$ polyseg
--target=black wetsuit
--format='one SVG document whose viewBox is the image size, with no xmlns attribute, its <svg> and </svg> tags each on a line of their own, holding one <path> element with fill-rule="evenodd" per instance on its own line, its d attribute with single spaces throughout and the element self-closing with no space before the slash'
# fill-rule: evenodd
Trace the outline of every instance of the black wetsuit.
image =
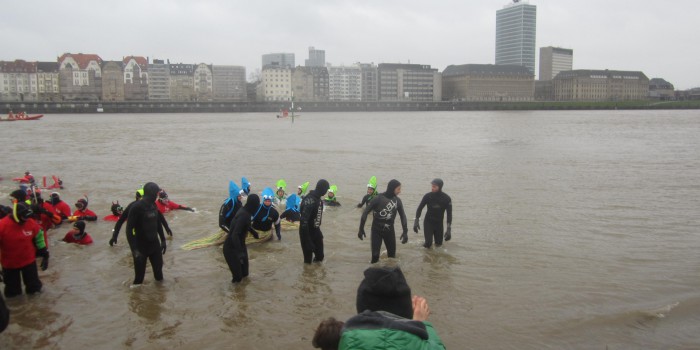
<svg viewBox="0 0 700 350">
<path fill-rule="evenodd" d="M 159 217 L 160 214 L 155 203 L 158 187 L 148 186 L 153 183 L 148 183 L 144 188 L 144 198 L 134 203 L 129 211 L 126 227 L 126 235 L 133 235 L 131 245 L 134 262 L 135 279 L 133 283 L 137 285 L 142 283 L 145 276 L 147 258 L 150 261 L 155 280 L 159 281 L 163 279 L 163 274 L 162 270 L 163 264 L 162 253 L 165 246 L 165 238 Z"/>
<path fill-rule="evenodd" d="M 219 213 L 219 227 L 228 233 L 231 225 L 231 223 L 237 212 L 242 206 L 241 200 L 236 199 L 230 200 L 228 199 L 221 205 Z"/>
<path fill-rule="evenodd" d="M 338 199 L 324 199 L 324 205 L 331 206 L 329 207 L 341 206 L 341 204 L 336 200 Z"/>
<path fill-rule="evenodd" d="M 451 226 L 452 218 L 452 206 L 450 196 L 441 191 L 426 193 L 420 203 L 416 212 L 416 219 L 420 218 L 423 207 L 426 205 L 427 209 L 423 224 L 423 229 L 425 238 L 425 242 L 424 246 L 429 249 L 434 239 L 436 246 L 441 246 L 443 242 L 443 221 L 445 212 L 447 212 L 447 224 Z"/>
<path fill-rule="evenodd" d="M 274 206 L 265 207 L 263 203 L 257 210 L 257 213 L 253 213 L 255 216 L 252 222 L 252 226 L 255 230 L 262 231 L 270 231 L 274 224 L 276 234 L 278 239 L 281 239 L 281 225 L 279 220 L 280 216 L 279 213 Z"/>
<path fill-rule="evenodd" d="M 229 232 L 223 244 L 223 253 L 226 261 L 232 274 L 232 283 L 240 282 L 245 277 L 249 276 L 249 264 L 247 247 L 245 241 L 247 235 L 251 227 L 251 215 L 246 208 L 241 208 L 231 220 L 231 224 L 228 230 Z"/>
<path fill-rule="evenodd" d="M 0 295 L 0 333 L 5 330 L 9 323 L 10 311 L 7 307 L 4 298 L 3 299 Z"/>
<path fill-rule="evenodd" d="M 373 211 L 373 219 L 371 231 L 371 263 L 376 263 L 379 259 L 382 240 L 387 248 L 387 256 L 394 259 L 396 252 L 396 241 L 394 225 L 397 212 L 401 219 L 401 223 L 403 230 L 402 236 L 406 236 L 408 231 L 407 222 L 401 199 L 393 193 L 395 189 L 401 184 L 397 181 L 394 183 L 390 182 L 386 192 L 381 194 L 374 198 L 364 210 L 361 217 L 360 230 L 363 231 L 369 211 Z"/>
<path fill-rule="evenodd" d="M 323 209 L 324 205 L 321 196 L 327 192 L 329 185 L 326 180 L 319 180 L 315 190 L 311 191 L 302 201 L 300 207 L 300 220 L 299 233 L 300 241 L 305 263 L 309 264 L 313 261 L 318 262 L 323 261 L 324 255 L 323 235 L 320 226 L 322 222 Z"/>
<path fill-rule="evenodd" d="M 377 196 L 376 191 L 371 194 L 366 194 L 363 198 L 361 202 L 356 206 L 359 208 L 360 208 L 364 205 L 369 205 L 369 203 Z"/>
<path fill-rule="evenodd" d="M 295 222 L 301 221 L 300 220 L 301 216 L 299 211 L 296 211 L 291 209 L 287 209 L 280 215 L 280 219 L 284 219 L 288 221 Z"/>
<path fill-rule="evenodd" d="M 116 243 L 118 238 L 121 227 L 128 217 L 128 214 L 134 204 L 140 200 L 135 200 L 128 205 L 123 211 L 115 225 L 113 229 L 113 233 L 112 238 L 110 241 L 110 245 Z M 164 229 L 168 234 L 172 236 L 172 233 L 164 216 L 159 211 L 159 220 Z M 132 248 L 132 243 L 133 235 L 128 235 L 127 233 L 126 237 L 130 248 Z"/>
</svg>

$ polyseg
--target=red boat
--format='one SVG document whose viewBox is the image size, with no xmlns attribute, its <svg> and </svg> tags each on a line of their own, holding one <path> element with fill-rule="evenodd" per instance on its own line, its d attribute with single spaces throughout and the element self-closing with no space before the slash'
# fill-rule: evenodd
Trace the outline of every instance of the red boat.
<svg viewBox="0 0 700 350">
<path fill-rule="evenodd" d="M 43 114 L 35 115 L 15 114 L 17 115 L 9 115 L 8 117 L 4 118 L 0 118 L 0 121 L 12 121 L 33 120 L 37 120 L 43 117 Z"/>
</svg>

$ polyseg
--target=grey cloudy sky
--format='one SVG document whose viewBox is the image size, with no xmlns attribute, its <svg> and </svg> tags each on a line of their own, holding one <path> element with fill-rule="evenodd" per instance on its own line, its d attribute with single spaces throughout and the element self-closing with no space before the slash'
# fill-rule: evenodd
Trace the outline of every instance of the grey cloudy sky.
<svg viewBox="0 0 700 350">
<path fill-rule="evenodd" d="M 495 47 L 495 12 L 510 2 L 506 0 L 301 0 L 297 1 L 181 0 L 128 0 L 112 1 L 76 0 L 67 2 L 48 0 L 4 0 L 0 23 L 0 60 L 54 61 L 64 52 L 97 54 L 104 60 L 121 60 L 122 56 L 134 55 L 169 60 L 174 63 L 201 63 L 245 66 L 248 74 L 261 67 L 261 54 L 277 52 L 294 52 L 297 65 L 303 65 L 310 45 L 325 51 L 327 63 L 349 65 L 356 62 L 428 64 L 441 71 L 451 64 L 493 64 Z M 604 0 L 529 0 L 537 9 L 537 47 L 554 46 L 574 49 L 574 69 L 642 70 L 649 78 L 661 77 L 674 84 L 678 90 L 700 86 L 700 70 L 697 63 L 700 53 L 696 31 L 700 4 L 697 0 L 639 1 Z"/>
</svg>

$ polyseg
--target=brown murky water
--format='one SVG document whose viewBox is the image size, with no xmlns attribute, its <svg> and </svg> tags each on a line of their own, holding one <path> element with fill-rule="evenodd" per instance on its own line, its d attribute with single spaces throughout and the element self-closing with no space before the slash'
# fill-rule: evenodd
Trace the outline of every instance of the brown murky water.
<svg viewBox="0 0 700 350">
<path fill-rule="evenodd" d="M 7 194 L 17 186 L 10 179 L 30 169 L 36 177 L 57 174 L 65 180 L 62 196 L 70 204 L 86 193 L 92 210 L 107 216 L 111 201 L 130 202 L 136 188 L 151 180 L 165 188 L 173 201 L 197 208 L 195 213 L 182 211 L 166 214 L 174 233 L 165 257 L 165 282 L 155 283 L 149 268 L 143 287 L 129 289 L 133 274 L 131 259 L 123 234 L 117 247 L 107 246 L 113 224 L 101 221 L 86 226 L 96 243 L 85 248 L 59 242 L 68 229 L 65 225 L 52 233 L 50 269 L 40 274 L 45 290 L 39 296 L 10 298 L 11 324 L 0 336 L 1 349 L 164 348 L 308 349 L 316 324 L 331 315 L 344 320 L 355 313 L 355 292 L 370 258 L 369 241 L 356 239 L 360 213 L 354 206 L 362 198 L 368 178 L 376 174 L 381 190 L 392 177 L 403 182 L 402 198 L 410 223 L 432 177 L 442 177 L 454 204 L 453 239 L 440 249 L 424 250 L 422 234 L 409 233 L 409 243 L 398 247 L 396 263 L 401 265 L 414 293 L 428 297 L 435 327 L 449 349 L 580 349 L 699 348 L 700 339 L 700 111 L 579 111 L 575 112 L 305 113 L 293 123 L 265 114 L 48 115 L 39 121 L 0 124 L 3 151 L 0 161 L 0 191 L 7 205 Z M 338 186 L 342 207 L 326 209 L 323 224 L 327 261 L 305 267 L 296 231 L 283 231 L 283 239 L 251 248 L 251 278 L 234 286 L 220 248 L 182 251 L 181 244 L 216 232 L 218 207 L 227 195 L 228 179 L 239 180 L 246 175 L 257 193 L 283 177 L 292 191 L 300 183 L 325 178 Z"/>
</svg>

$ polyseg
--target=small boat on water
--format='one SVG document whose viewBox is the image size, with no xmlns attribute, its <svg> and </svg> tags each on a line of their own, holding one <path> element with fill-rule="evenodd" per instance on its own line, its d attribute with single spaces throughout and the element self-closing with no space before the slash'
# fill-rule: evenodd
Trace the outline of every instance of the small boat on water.
<svg viewBox="0 0 700 350">
<path fill-rule="evenodd" d="M 10 113 L 7 117 L 3 118 L 0 118 L 0 121 L 12 121 L 33 120 L 37 120 L 43 117 L 43 114 L 35 115 L 29 115 L 22 113 L 16 114 L 12 114 Z"/>
<path fill-rule="evenodd" d="M 301 110 L 300 106 L 295 108 L 294 103 L 294 98 L 292 95 L 291 103 L 291 107 L 289 108 L 285 108 L 280 110 L 280 114 L 277 114 L 277 118 L 287 118 L 291 117 L 292 121 L 292 123 L 294 123 L 294 119 L 295 117 L 299 117 L 301 115 L 297 114 L 295 116 L 295 111 L 299 111 Z M 291 115 L 290 113 L 291 110 Z"/>
</svg>

